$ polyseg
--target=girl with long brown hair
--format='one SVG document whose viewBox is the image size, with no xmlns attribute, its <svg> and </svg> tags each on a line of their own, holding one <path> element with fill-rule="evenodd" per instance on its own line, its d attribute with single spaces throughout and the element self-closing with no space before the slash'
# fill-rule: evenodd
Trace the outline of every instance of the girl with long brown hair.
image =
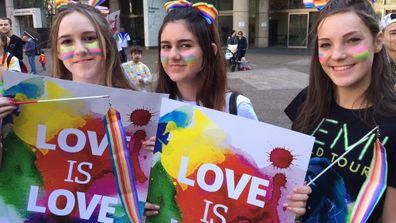
<svg viewBox="0 0 396 223">
<path fill-rule="evenodd" d="M 366 0 L 330 0 L 322 10 L 314 30 L 316 36 L 313 56 L 311 61 L 309 86 L 300 93 L 290 104 L 285 111 L 293 122 L 291 129 L 315 136 L 316 139 L 307 175 L 307 181 L 311 180 L 369 132 L 374 128 L 378 126 L 378 133 L 372 133 L 312 184 L 312 193 L 308 199 L 307 213 L 304 217 L 304 222 L 354 222 L 357 211 L 366 215 L 365 222 L 393 222 L 396 217 L 396 152 L 396 94 L 394 88 L 394 84 L 382 44 L 383 35 L 380 31 L 374 10 L 370 2 Z M 382 172 L 385 182 L 386 192 L 361 195 L 362 188 L 371 183 L 370 169 L 374 169 L 372 163 L 376 139 L 380 140 L 384 146 L 387 157 L 381 165 L 388 166 L 388 172 Z M 375 201 L 372 205 L 364 210 L 357 210 L 358 205 L 369 201 Z"/>
</svg>

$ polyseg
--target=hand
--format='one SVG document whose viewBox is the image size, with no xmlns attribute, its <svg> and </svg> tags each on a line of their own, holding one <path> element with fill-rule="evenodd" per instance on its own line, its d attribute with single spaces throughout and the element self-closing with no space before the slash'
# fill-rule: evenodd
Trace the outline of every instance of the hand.
<svg viewBox="0 0 396 223">
<path fill-rule="evenodd" d="M 160 207 L 159 205 L 154 204 L 147 202 L 145 203 L 144 216 L 153 216 L 158 215 Z"/>
<path fill-rule="evenodd" d="M 304 215 L 306 211 L 306 204 L 309 197 L 309 195 L 312 191 L 312 189 L 308 186 L 303 185 L 293 189 L 293 194 L 288 196 L 288 202 L 283 206 L 285 207 L 290 211 L 294 213 L 298 216 Z"/>
<path fill-rule="evenodd" d="M 8 115 L 14 110 L 18 107 L 12 103 L 14 103 L 14 99 L 13 98 L 5 97 L 0 96 L 0 119 L 2 119 Z"/>
<path fill-rule="evenodd" d="M 143 146 L 144 145 L 146 150 L 148 150 L 152 152 L 154 152 L 154 149 L 156 138 L 157 137 L 153 136 L 151 137 L 147 140 L 143 142 Z"/>
</svg>

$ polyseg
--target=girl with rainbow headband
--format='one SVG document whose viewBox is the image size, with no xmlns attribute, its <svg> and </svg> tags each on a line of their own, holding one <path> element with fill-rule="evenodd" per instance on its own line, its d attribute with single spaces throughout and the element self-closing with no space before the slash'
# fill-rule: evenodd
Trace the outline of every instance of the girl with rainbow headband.
<svg viewBox="0 0 396 223">
<path fill-rule="evenodd" d="M 383 47 L 383 35 L 380 30 L 371 1 L 363 0 L 330 0 L 320 12 L 319 18 L 313 32 L 316 36 L 313 54 L 311 62 L 309 85 L 289 105 L 285 111 L 293 122 L 292 129 L 304 133 L 314 135 L 316 139 L 307 175 L 307 182 L 314 178 L 346 151 L 356 142 L 377 126 L 380 134 L 373 133 L 341 159 L 328 171 L 311 184 L 312 193 L 309 197 L 306 215 L 302 218 L 303 222 L 312 223 L 349 222 L 353 223 L 368 222 L 395 222 L 396 216 L 396 96 L 394 88 L 395 84 L 391 77 L 389 66 Z"/>
<path fill-rule="evenodd" d="M 165 8 L 168 13 L 164 20 L 159 32 L 159 41 L 160 45 L 159 58 L 161 62 L 159 65 L 159 74 L 157 92 L 170 94 L 170 98 L 186 102 L 192 104 L 197 104 L 205 107 L 221 111 L 230 112 L 229 108 L 231 93 L 227 88 L 226 62 L 222 53 L 218 30 L 216 23 L 217 11 L 213 5 L 201 2 L 193 4 L 187 1 L 182 0 L 180 1 L 172 1 L 165 4 Z M 308 197 L 306 194 L 310 193 L 310 188 L 302 188 L 303 192 L 298 188 L 295 194 L 290 197 L 289 203 L 284 205 L 290 210 L 298 214 L 303 214 L 305 211 L 305 202 Z M 236 101 L 237 116 L 258 120 L 249 99 L 239 94 Z M 145 215 L 149 216 L 158 215 L 160 211 L 161 200 L 151 200 L 150 193 L 146 204 Z M 167 203 L 163 208 L 166 213 L 166 207 L 173 206 Z"/>
<path fill-rule="evenodd" d="M 52 66 L 52 71 L 53 77 L 80 82 L 128 89 L 132 89 L 122 70 L 114 38 L 113 38 L 106 19 L 103 15 L 103 8 L 96 9 L 102 1 L 89 1 L 87 4 L 79 3 L 69 0 L 58 0 L 54 2 L 57 7 L 57 13 L 54 19 L 51 30 Z M 3 118 L 13 111 L 16 107 L 13 103 L 13 98 L 0 97 L 0 118 Z"/>
</svg>

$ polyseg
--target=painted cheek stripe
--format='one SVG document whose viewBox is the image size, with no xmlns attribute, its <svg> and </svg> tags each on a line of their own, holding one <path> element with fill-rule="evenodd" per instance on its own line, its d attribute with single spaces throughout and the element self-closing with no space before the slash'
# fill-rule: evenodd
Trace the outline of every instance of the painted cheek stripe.
<svg viewBox="0 0 396 223">
<path fill-rule="evenodd" d="M 368 58 L 369 56 L 368 48 L 366 47 L 357 47 L 357 48 L 353 50 L 353 58 L 357 60 L 358 61 L 362 61 Z"/>
<path fill-rule="evenodd" d="M 319 61 L 320 63 L 324 63 L 326 59 L 325 54 L 321 52 L 319 52 L 318 58 L 319 56 Z"/>
<path fill-rule="evenodd" d="M 187 64 L 191 64 L 195 63 L 196 59 L 196 56 L 195 56 L 191 54 L 187 55 L 183 56 L 183 57 Z"/>
</svg>

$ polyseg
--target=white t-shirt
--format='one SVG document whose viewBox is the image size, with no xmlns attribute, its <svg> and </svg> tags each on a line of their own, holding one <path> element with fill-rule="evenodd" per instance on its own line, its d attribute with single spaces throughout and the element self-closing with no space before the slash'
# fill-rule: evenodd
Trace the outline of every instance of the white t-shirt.
<svg viewBox="0 0 396 223">
<path fill-rule="evenodd" d="M 244 96 L 239 94 L 237 97 L 236 106 L 237 104 L 237 112 L 238 116 L 254 120 L 258 120 L 257 116 L 254 110 L 251 102 L 250 99 Z M 226 110 L 228 114 L 229 112 L 229 107 L 230 97 L 232 93 L 233 92 L 227 92 L 226 95 Z M 177 100 L 182 101 L 189 104 L 196 105 L 196 102 L 194 101 L 184 101 L 179 99 Z"/>
</svg>

